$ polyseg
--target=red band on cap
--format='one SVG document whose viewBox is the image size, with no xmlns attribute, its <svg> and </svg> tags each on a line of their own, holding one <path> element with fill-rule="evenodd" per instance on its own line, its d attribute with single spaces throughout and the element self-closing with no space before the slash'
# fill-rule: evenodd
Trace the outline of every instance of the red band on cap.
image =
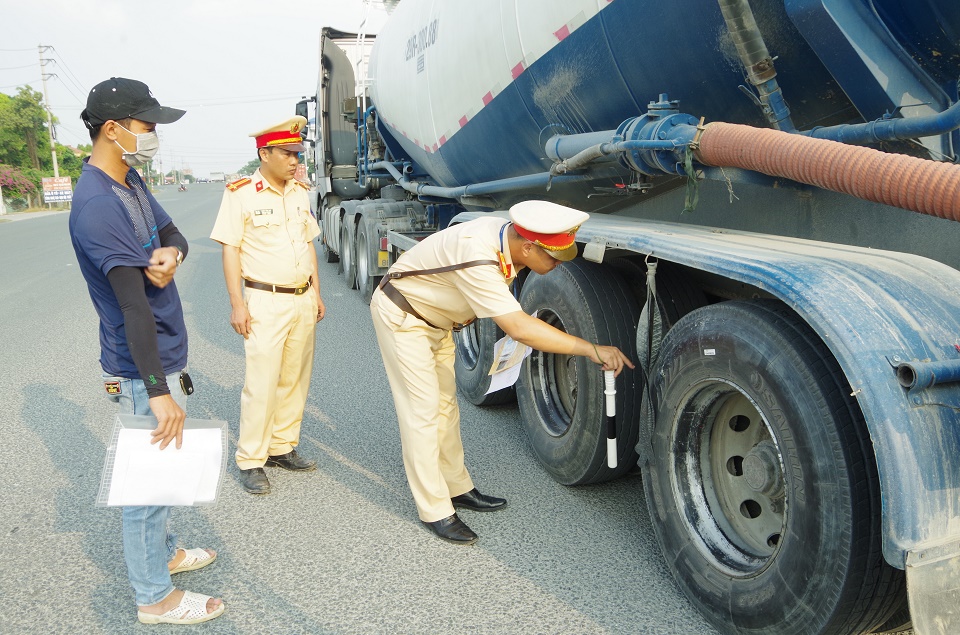
<svg viewBox="0 0 960 635">
<path fill-rule="evenodd" d="M 533 232 L 514 223 L 514 228 L 520 236 L 550 250 L 563 250 L 568 248 L 574 244 L 576 228 L 568 232 L 553 234 L 545 234 Z"/>
<path fill-rule="evenodd" d="M 296 134 L 292 134 L 288 131 L 279 131 L 264 134 L 256 137 L 256 147 L 258 148 L 288 144 L 298 144 L 302 143 L 301 137 Z"/>
</svg>

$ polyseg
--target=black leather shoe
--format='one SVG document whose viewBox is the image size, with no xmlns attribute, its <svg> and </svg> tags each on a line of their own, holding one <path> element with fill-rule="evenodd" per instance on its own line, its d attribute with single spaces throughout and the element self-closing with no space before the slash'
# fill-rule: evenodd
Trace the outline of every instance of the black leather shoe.
<svg viewBox="0 0 960 635">
<path fill-rule="evenodd" d="M 271 490 L 271 486 L 263 468 L 253 468 L 249 469 L 240 469 L 240 481 L 245 490 L 249 493 L 254 494 L 268 494 Z"/>
<path fill-rule="evenodd" d="M 467 525 L 460 520 L 456 514 L 450 516 L 437 521 L 431 522 L 421 521 L 426 526 L 434 532 L 440 538 L 456 544 L 465 545 L 470 545 L 476 542 L 478 537 Z"/>
<path fill-rule="evenodd" d="M 277 456 L 268 456 L 265 466 L 278 467 L 293 471 L 311 471 L 316 469 L 316 462 L 302 457 L 293 449 L 288 453 Z"/>
<path fill-rule="evenodd" d="M 482 512 L 497 511 L 506 508 L 507 502 L 505 499 L 481 494 L 475 488 L 465 493 L 454 497 L 451 500 L 454 506 Z"/>
</svg>

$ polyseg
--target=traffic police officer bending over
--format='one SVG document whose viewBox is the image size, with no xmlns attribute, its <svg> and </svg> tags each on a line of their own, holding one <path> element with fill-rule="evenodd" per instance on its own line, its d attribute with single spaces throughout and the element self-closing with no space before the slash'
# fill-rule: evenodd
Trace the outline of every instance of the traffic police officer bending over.
<svg viewBox="0 0 960 635">
<path fill-rule="evenodd" d="M 241 400 L 240 431 L 236 454 L 243 487 L 252 494 L 268 494 L 271 486 L 262 466 L 275 466 L 295 471 L 315 470 L 316 463 L 299 455 L 296 450 L 313 366 L 315 324 L 324 317 L 325 309 L 320 293 L 316 254 L 312 240 L 319 235 L 319 227 L 311 213 L 305 185 L 293 178 L 303 149 L 300 133 L 307 121 L 299 115 L 254 134 L 261 166 L 252 176 L 228 184 L 211 237 L 222 244 L 224 273 L 231 306 L 230 324 L 245 340 L 246 371 Z"/>
<path fill-rule="evenodd" d="M 624 365 L 634 366 L 618 348 L 592 343 L 559 330 L 525 313 L 509 288 L 519 271 L 525 268 L 544 276 L 561 262 L 576 257 L 575 231 L 589 216 L 585 213 L 548 202 L 528 201 L 511 207 L 509 222 L 501 218 L 482 218 L 457 225 L 432 235 L 402 255 L 392 267 L 371 300 L 371 313 L 398 416 L 405 472 L 422 522 L 441 538 L 459 544 L 473 544 L 478 537 L 455 513 L 456 506 L 482 512 L 504 509 L 505 499 L 480 494 L 475 487 L 464 464 L 454 370 L 455 349 L 451 331 L 478 317 L 489 317 L 515 341 L 545 352 L 584 356 L 618 375 Z"/>
</svg>

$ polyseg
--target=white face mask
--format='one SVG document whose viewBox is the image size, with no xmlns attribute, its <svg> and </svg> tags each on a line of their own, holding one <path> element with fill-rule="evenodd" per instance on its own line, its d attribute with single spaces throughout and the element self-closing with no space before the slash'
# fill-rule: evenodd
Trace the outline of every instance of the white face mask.
<svg viewBox="0 0 960 635">
<path fill-rule="evenodd" d="M 118 123 L 116 124 L 136 137 L 136 148 L 134 152 L 127 151 L 116 139 L 115 142 L 123 151 L 123 158 L 127 165 L 131 167 L 136 167 L 149 162 L 156 154 L 159 148 L 159 138 L 156 131 L 139 134 L 135 134 Z"/>
</svg>

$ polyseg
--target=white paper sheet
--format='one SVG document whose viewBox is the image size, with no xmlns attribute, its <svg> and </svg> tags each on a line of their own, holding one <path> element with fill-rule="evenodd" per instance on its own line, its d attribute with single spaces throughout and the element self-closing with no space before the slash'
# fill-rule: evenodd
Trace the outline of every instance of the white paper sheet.
<svg viewBox="0 0 960 635">
<path fill-rule="evenodd" d="M 504 336 L 495 344 L 494 357 L 494 363 L 489 372 L 491 376 L 490 384 L 485 394 L 489 394 L 510 386 L 514 385 L 518 379 L 522 366 L 523 359 L 530 355 L 532 351 L 530 347 L 518 343 L 508 336 Z"/>
<path fill-rule="evenodd" d="M 107 505 L 114 506 L 143 505 L 191 505 L 215 500 L 218 489 L 222 462 L 222 432 L 220 428 L 184 429 L 182 447 L 178 450 L 173 441 L 163 450 L 159 449 L 159 443 L 151 445 L 151 430 L 123 428 L 119 433 L 110 482 Z"/>
</svg>

